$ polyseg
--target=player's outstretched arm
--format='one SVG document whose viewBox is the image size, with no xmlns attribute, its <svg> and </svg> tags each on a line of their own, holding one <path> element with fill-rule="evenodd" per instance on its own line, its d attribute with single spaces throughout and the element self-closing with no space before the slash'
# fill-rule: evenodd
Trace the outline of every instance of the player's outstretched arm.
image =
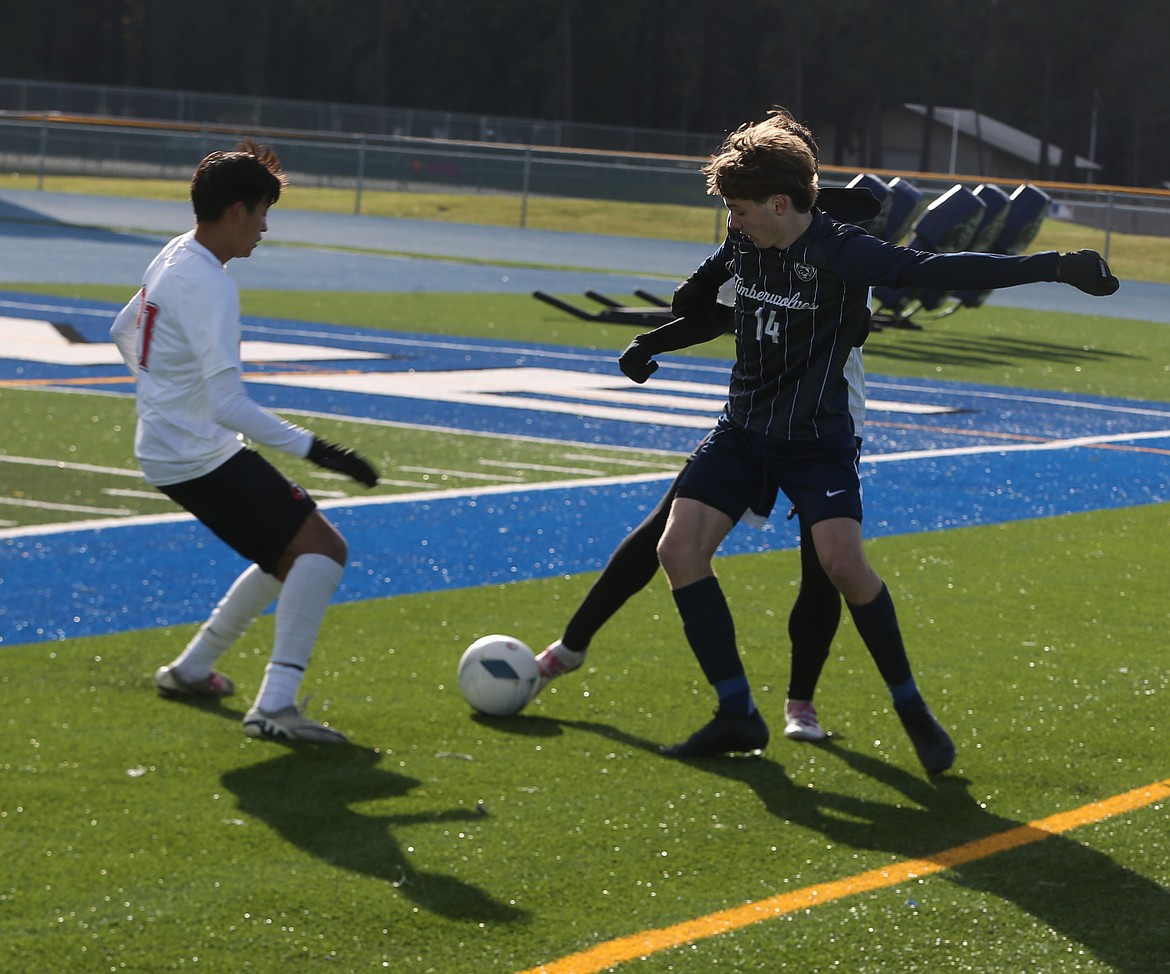
<svg viewBox="0 0 1170 974">
<path fill-rule="evenodd" d="M 631 380 L 641 385 L 658 369 L 658 363 L 652 360 L 655 355 L 707 342 L 729 330 L 734 320 L 734 309 L 724 305 L 712 305 L 712 310 L 705 314 L 678 318 L 650 332 L 637 335 L 618 359 L 619 368 Z"/>
<path fill-rule="evenodd" d="M 379 475 L 368 462 L 355 452 L 320 439 L 309 431 L 285 420 L 254 402 L 246 393 L 238 369 L 224 369 L 207 380 L 207 390 L 211 401 L 213 418 L 227 428 L 241 433 L 253 441 L 310 461 L 318 466 L 344 474 L 368 487 L 376 486 Z"/>
<path fill-rule="evenodd" d="M 1060 282 L 1069 284 L 1088 294 L 1096 296 L 1109 296 L 1119 289 L 1119 281 L 1112 273 L 1106 260 L 1096 251 L 1086 249 L 1059 254 L 1057 264 L 1057 275 Z"/>
<path fill-rule="evenodd" d="M 315 436 L 305 458 L 321 468 L 342 473 L 367 487 L 374 487 L 378 481 L 378 474 L 371 464 L 359 454 L 351 449 L 342 447 Z"/>
</svg>

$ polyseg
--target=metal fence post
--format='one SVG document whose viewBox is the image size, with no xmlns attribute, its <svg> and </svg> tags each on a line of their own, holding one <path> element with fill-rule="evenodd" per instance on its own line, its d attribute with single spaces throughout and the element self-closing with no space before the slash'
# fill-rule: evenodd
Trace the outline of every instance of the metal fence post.
<svg viewBox="0 0 1170 974">
<path fill-rule="evenodd" d="M 1114 193 L 1110 190 L 1107 194 L 1107 206 L 1106 215 L 1105 236 L 1103 257 L 1108 261 L 1110 248 L 1113 217 L 1114 199 Z"/>
<path fill-rule="evenodd" d="M 366 152 L 367 143 L 365 134 L 362 134 L 359 140 L 354 208 L 354 215 L 360 215 L 364 179 Z"/>
<path fill-rule="evenodd" d="M 522 194 L 520 224 L 520 228 L 526 228 L 526 218 L 529 192 L 532 150 L 531 146 L 526 148 L 522 167 Z"/>
<path fill-rule="evenodd" d="M 49 114 L 46 110 L 43 115 L 40 136 L 38 167 L 37 190 L 43 190 L 46 165 L 49 121 Z"/>
</svg>

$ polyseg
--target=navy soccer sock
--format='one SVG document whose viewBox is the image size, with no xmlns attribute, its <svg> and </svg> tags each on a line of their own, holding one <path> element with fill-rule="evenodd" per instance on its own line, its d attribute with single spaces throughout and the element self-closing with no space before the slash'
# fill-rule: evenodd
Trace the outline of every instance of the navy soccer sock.
<svg viewBox="0 0 1170 974">
<path fill-rule="evenodd" d="M 882 590 L 872 602 L 859 606 L 847 603 L 858 632 L 875 662 L 882 677 L 890 691 L 895 707 L 899 709 L 922 702 L 911 671 L 890 593 L 883 582 Z"/>
<path fill-rule="evenodd" d="M 705 676 L 718 695 L 720 713 L 747 717 L 755 710 L 746 675 L 736 647 L 734 623 L 723 593 L 716 578 L 712 576 L 676 590 L 672 593 L 682 620 L 685 634 Z"/>
<path fill-rule="evenodd" d="M 788 631 L 791 642 L 791 665 L 787 696 L 793 700 L 812 700 L 840 621 L 842 599 L 820 562 L 811 537 L 811 530 L 802 517 L 800 523 L 801 583 L 788 621 Z"/>
</svg>

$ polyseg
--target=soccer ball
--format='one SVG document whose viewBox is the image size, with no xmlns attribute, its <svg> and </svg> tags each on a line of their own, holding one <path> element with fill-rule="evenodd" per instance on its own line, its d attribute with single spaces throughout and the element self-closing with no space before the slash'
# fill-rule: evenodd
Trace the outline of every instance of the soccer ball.
<svg viewBox="0 0 1170 974">
<path fill-rule="evenodd" d="M 510 716 L 516 714 L 527 704 L 535 689 L 538 673 L 534 655 L 531 649 L 521 641 L 507 635 L 493 634 L 481 638 L 472 643 L 463 654 L 458 665 L 458 682 L 461 693 L 467 702 L 478 711 L 493 716 Z"/>
</svg>

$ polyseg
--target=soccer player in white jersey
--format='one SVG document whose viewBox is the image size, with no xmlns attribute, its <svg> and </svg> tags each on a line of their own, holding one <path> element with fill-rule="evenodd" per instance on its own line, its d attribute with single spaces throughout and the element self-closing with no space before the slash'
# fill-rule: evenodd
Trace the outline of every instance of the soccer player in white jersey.
<svg viewBox="0 0 1170 974">
<path fill-rule="evenodd" d="M 237 578 L 182 653 L 155 673 L 155 684 L 164 697 L 223 698 L 236 690 L 231 679 L 213 669 L 216 661 L 244 632 L 258 614 L 276 600 L 275 641 L 257 697 L 243 719 L 247 736 L 277 740 L 343 744 L 345 735 L 306 716 L 296 698 L 323 619 L 348 557 L 346 540 L 320 512 L 312 498 L 244 442 L 245 438 L 344 474 L 370 488 L 377 483 L 377 472 L 360 455 L 320 439 L 259 406 L 247 395 L 241 377 L 239 292 L 224 268 L 230 260 L 249 257 L 267 230 L 266 217 L 287 181 L 271 148 L 246 139 L 232 151 L 214 151 L 199 164 L 190 183 L 196 227 L 170 241 L 146 269 L 141 290 L 118 314 L 110 333 L 135 380 L 138 418 L 134 449 L 146 481 L 177 502 L 252 564 Z"/>
</svg>

